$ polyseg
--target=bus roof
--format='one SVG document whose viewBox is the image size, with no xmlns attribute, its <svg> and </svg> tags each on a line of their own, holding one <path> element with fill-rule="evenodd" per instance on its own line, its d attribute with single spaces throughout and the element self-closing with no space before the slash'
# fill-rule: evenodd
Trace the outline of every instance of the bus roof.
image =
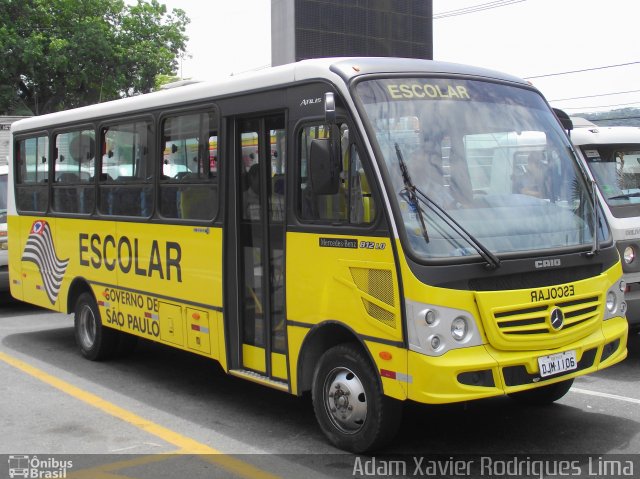
<svg viewBox="0 0 640 479">
<path fill-rule="evenodd" d="M 451 63 L 417 59 L 377 57 L 306 59 L 299 62 L 236 75 L 220 81 L 203 81 L 176 88 L 165 89 L 155 92 L 74 109 L 33 117 L 13 123 L 12 129 L 14 133 L 48 127 L 53 124 L 59 124 L 89 120 L 97 116 L 109 116 L 166 106 L 177 105 L 208 98 L 215 98 L 245 92 L 255 91 L 306 80 L 326 79 L 334 82 L 340 78 L 345 82 L 362 75 L 377 73 L 397 74 L 401 73 L 466 75 L 508 81 L 530 86 L 527 82 L 516 77 L 481 68 Z"/>
<path fill-rule="evenodd" d="M 640 127 L 619 126 L 603 127 L 594 125 L 593 127 L 577 128 L 571 132 L 571 140 L 576 145 L 593 145 L 616 144 L 629 144 L 633 143 L 640 144 Z"/>
</svg>

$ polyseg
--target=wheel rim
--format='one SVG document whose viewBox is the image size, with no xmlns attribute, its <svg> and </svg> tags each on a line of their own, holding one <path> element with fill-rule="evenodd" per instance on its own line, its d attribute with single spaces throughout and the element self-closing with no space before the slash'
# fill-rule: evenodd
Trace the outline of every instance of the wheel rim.
<svg viewBox="0 0 640 479">
<path fill-rule="evenodd" d="M 83 305 L 79 315 L 79 321 L 78 338 L 81 344 L 84 349 L 89 349 L 94 345 L 96 336 L 96 324 L 94 315 L 91 307 L 87 305 Z"/>
<path fill-rule="evenodd" d="M 364 386 L 355 373 L 348 369 L 341 367 L 333 370 L 326 377 L 324 388 L 324 401 L 328 416 L 331 420 L 335 427 L 344 433 L 351 434 L 357 433 L 363 428 L 367 415 L 367 404 Z"/>
</svg>

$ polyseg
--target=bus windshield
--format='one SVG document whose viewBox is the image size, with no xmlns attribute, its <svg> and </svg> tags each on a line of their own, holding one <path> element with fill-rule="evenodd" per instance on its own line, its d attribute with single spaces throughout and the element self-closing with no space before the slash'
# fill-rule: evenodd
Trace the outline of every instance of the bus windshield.
<svg viewBox="0 0 640 479">
<path fill-rule="evenodd" d="M 426 77 L 366 80 L 357 85 L 356 94 L 364 108 L 366 120 L 381 153 L 387 177 L 387 188 L 403 219 L 400 230 L 405 232 L 408 246 L 418 258 L 431 259 L 479 255 L 483 249 L 496 254 L 541 250 L 588 247 L 593 243 L 594 217 L 590 191 L 580 171 L 565 134 L 541 96 L 530 90 L 501 84 L 471 80 Z M 599 237 L 603 239 L 607 232 L 601 230 Z M 412 188 L 422 195 L 409 194 Z M 401 164 L 405 165 L 406 174 L 402 174 Z"/>
<path fill-rule="evenodd" d="M 599 146 L 589 145 L 582 148 L 588 164 L 607 203 L 611 206 L 620 206 L 635 203 L 640 203 L 640 150 L 639 145 L 603 145 Z"/>
</svg>

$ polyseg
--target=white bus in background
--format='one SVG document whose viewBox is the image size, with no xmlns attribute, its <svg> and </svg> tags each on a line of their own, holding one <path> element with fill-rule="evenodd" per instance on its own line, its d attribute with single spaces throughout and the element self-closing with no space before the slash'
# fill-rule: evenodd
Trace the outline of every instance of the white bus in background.
<svg viewBox="0 0 640 479">
<path fill-rule="evenodd" d="M 626 286 L 625 298 L 628 306 L 627 314 L 630 329 L 640 332 L 640 127 L 616 126 L 602 127 L 576 117 L 573 121 L 575 127 L 571 134 L 572 142 L 581 152 L 597 184 L 602 205 L 621 256 Z"/>
<path fill-rule="evenodd" d="M 535 152 L 541 153 L 545 150 L 546 136 L 542 131 L 513 131 L 500 133 L 468 135 L 465 140 L 465 152 L 469 160 L 469 173 L 475 193 L 484 193 L 499 185 L 502 194 L 517 193 L 523 176 L 527 175 L 529 166 L 528 161 L 529 155 Z"/>
</svg>

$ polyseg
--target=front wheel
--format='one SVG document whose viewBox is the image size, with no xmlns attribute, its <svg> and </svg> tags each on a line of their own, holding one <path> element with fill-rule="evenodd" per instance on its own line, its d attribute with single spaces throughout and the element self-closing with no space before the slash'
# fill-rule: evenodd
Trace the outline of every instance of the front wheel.
<svg viewBox="0 0 640 479">
<path fill-rule="evenodd" d="M 101 321 L 99 310 L 93 295 L 88 292 L 84 292 L 79 296 L 75 307 L 74 326 L 76 342 L 82 355 L 87 359 L 96 361 L 110 357 L 114 353 L 117 343 L 117 331 L 103 326 Z"/>
<path fill-rule="evenodd" d="M 362 453 L 380 448 L 394 437 L 400 424 L 402 413 L 401 403 L 384 395 L 376 373 L 368 358 L 359 347 L 352 344 L 341 344 L 330 349 L 323 354 L 315 370 L 312 391 L 313 406 L 317 420 L 323 432 L 335 446 L 356 453 Z"/>
<path fill-rule="evenodd" d="M 517 400 L 528 404 L 537 405 L 545 405 L 553 403 L 563 397 L 570 389 L 573 383 L 574 378 L 529 390 L 509 394 L 510 397 Z"/>
</svg>

